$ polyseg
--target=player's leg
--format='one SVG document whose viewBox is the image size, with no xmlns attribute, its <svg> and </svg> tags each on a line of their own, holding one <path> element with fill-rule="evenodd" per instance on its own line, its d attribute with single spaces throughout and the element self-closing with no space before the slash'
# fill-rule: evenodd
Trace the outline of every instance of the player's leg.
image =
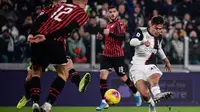
<svg viewBox="0 0 200 112">
<path fill-rule="evenodd" d="M 163 99 L 167 99 L 171 97 L 172 95 L 172 93 L 170 92 L 161 92 L 159 85 L 159 81 L 161 77 L 162 73 L 155 65 L 154 65 L 150 67 L 150 73 L 153 74 L 148 77 L 148 82 L 150 83 L 151 87 L 151 91 L 154 97 L 154 100 L 156 103 Z"/>
<path fill-rule="evenodd" d="M 110 59 L 106 57 L 102 56 L 100 67 L 101 67 L 100 70 L 100 89 L 101 97 L 101 101 L 100 105 L 95 109 L 98 111 L 100 111 L 105 108 L 108 108 L 109 106 L 106 101 L 104 97 L 105 92 L 108 90 L 107 81 L 108 76 L 110 72 L 109 69 L 113 68 L 112 67 L 112 65 L 110 63 Z"/>
<path fill-rule="evenodd" d="M 145 75 L 145 71 L 147 67 L 148 66 L 143 65 L 145 66 L 132 65 L 132 67 L 130 69 L 129 76 L 131 80 L 132 81 L 134 82 L 137 89 L 140 93 L 145 102 L 149 104 L 149 112 L 153 112 L 157 111 L 155 109 L 155 102 L 153 100 L 153 98 L 152 98 L 146 82 L 147 80 L 146 73 Z"/>
<path fill-rule="evenodd" d="M 68 78 L 68 70 L 67 65 L 58 65 L 56 66 L 55 67 L 55 68 L 58 74 L 57 78 L 55 79 L 51 85 L 49 92 L 49 94 L 47 98 L 45 103 L 42 105 L 41 110 L 43 112 L 51 112 L 51 110 L 52 106 L 57 99 L 59 95 L 63 89 Z"/>
<path fill-rule="evenodd" d="M 73 63 L 70 57 L 68 55 L 67 57 L 68 63 L 67 64 L 69 71 L 69 78 L 72 82 L 73 83 L 76 85 L 80 93 L 81 92 L 85 92 L 87 88 L 87 87 L 91 80 L 91 76 L 90 73 L 86 73 L 83 77 L 82 80 L 79 74 L 73 67 Z"/>
<path fill-rule="evenodd" d="M 136 104 L 136 106 L 141 106 L 142 102 L 142 100 L 140 94 L 137 90 L 137 89 L 134 84 L 133 81 L 131 81 L 129 77 L 126 77 L 128 76 L 124 73 L 126 72 L 125 67 L 124 58 L 122 57 L 120 57 L 116 59 L 113 59 L 114 62 L 113 63 L 115 71 L 120 78 L 120 80 L 126 84 L 130 89 L 132 91 L 135 98 Z"/>
<path fill-rule="evenodd" d="M 51 85 L 48 96 L 45 103 L 42 105 L 41 110 L 45 112 L 51 112 L 51 110 L 52 106 L 57 99 L 64 87 L 69 75 L 69 71 L 67 65 L 66 55 L 63 47 L 63 43 L 58 41 L 48 41 L 49 43 L 47 47 L 48 57 L 48 62 L 54 64 L 54 66 L 56 70 L 58 75 L 54 80 Z M 54 55 L 55 54 L 57 55 Z"/>
<path fill-rule="evenodd" d="M 32 71 L 30 70 L 28 70 L 28 72 L 27 76 L 25 80 L 24 88 L 25 92 L 25 97 L 24 95 L 18 103 L 17 106 L 18 110 L 19 109 L 23 108 L 30 100 L 31 99 L 30 90 L 31 86 L 30 81 L 32 77 Z"/>
<path fill-rule="evenodd" d="M 155 102 L 154 102 L 152 97 L 151 96 L 149 89 L 148 89 L 146 81 L 145 81 L 141 79 L 139 80 L 137 80 L 135 84 L 138 90 L 143 98 L 145 102 L 149 104 L 149 112 L 156 112 L 155 106 Z"/>
<path fill-rule="evenodd" d="M 30 91 L 31 97 L 32 102 L 33 100 L 33 104 L 32 106 L 33 112 L 39 112 L 40 110 L 39 104 L 40 96 L 41 87 L 40 83 L 40 79 L 42 71 L 42 67 L 46 62 L 47 64 L 47 59 L 45 58 L 48 58 L 44 56 L 45 51 L 43 45 L 44 44 L 31 44 L 31 48 L 32 56 L 31 54 L 32 70 L 32 77 L 30 81 L 31 85 Z"/>
</svg>

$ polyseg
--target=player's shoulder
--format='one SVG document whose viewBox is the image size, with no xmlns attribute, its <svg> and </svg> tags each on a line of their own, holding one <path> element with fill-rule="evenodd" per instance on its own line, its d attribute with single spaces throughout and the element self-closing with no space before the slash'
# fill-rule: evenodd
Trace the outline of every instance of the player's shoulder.
<svg viewBox="0 0 200 112">
<path fill-rule="evenodd" d="M 123 20 L 119 19 L 117 21 L 120 25 L 124 25 L 125 24 Z"/>
<path fill-rule="evenodd" d="M 143 32 L 141 33 L 148 32 L 147 28 L 148 29 L 147 27 L 138 27 L 137 30 Z"/>
</svg>

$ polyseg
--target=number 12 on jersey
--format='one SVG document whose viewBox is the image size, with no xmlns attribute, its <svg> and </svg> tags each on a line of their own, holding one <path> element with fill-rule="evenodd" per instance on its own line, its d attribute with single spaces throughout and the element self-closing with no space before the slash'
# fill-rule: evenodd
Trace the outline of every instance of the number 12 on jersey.
<svg viewBox="0 0 200 112">
<path fill-rule="evenodd" d="M 52 18 L 57 21 L 59 22 L 63 20 L 61 18 L 60 20 L 60 16 L 64 14 L 70 14 L 68 13 L 72 12 L 73 8 L 67 7 L 66 9 L 65 6 L 62 5 L 59 9 L 58 7 L 58 10 L 51 15 L 51 19 Z"/>
</svg>

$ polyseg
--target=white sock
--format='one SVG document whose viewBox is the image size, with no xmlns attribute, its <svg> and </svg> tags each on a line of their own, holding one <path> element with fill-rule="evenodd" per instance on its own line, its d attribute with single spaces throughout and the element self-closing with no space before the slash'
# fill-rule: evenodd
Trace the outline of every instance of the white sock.
<svg viewBox="0 0 200 112">
<path fill-rule="evenodd" d="M 151 87 L 151 91 L 154 96 L 158 95 L 157 94 L 161 93 L 160 88 L 159 86 L 153 86 L 155 87 Z"/>
<path fill-rule="evenodd" d="M 155 103 L 151 97 L 148 102 L 147 100 L 147 103 L 151 105 L 151 106 L 155 106 Z"/>
<path fill-rule="evenodd" d="M 46 102 L 44 104 L 45 109 L 50 110 L 51 110 L 52 105 L 50 103 Z"/>
<path fill-rule="evenodd" d="M 139 96 L 140 94 L 138 90 L 134 95 L 135 96 Z"/>
<path fill-rule="evenodd" d="M 107 103 L 105 99 L 102 99 L 102 101 L 103 103 Z"/>
</svg>

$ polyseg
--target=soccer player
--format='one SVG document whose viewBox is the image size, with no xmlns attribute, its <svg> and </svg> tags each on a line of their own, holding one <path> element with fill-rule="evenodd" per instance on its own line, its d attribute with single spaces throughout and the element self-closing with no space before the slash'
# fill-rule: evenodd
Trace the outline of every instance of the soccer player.
<svg viewBox="0 0 200 112">
<path fill-rule="evenodd" d="M 78 88 L 79 92 L 85 92 L 90 81 L 91 81 L 91 77 L 89 73 L 86 73 L 82 79 L 81 79 L 79 74 L 78 73 L 74 68 L 73 70 L 73 63 L 70 57 L 71 56 L 67 56 L 66 58 L 67 62 L 68 60 L 67 67 L 69 70 L 69 75 L 70 79 Z M 29 90 L 30 92 L 30 85 L 31 87 L 30 81 L 32 77 L 32 72 L 31 67 L 32 69 L 32 64 L 31 62 L 28 68 L 27 67 L 28 72 L 27 76 L 25 80 L 26 81 L 24 85 L 25 92 L 25 96 L 23 96 L 21 100 L 18 102 L 17 107 L 19 109 L 20 109 L 26 105 L 30 100 L 31 98 Z M 54 0 L 52 6 L 54 6 L 58 4 L 61 5 L 61 4 L 65 4 L 66 2 L 66 0 Z M 41 71 L 48 71 L 48 63 L 47 65 L 43 65 L 43 70 Z M 56 70 L 55 69 L 51 70 L 56 72 Z"/>
<path fill-rule="evenodd" d="M 149 104 L 149 112 L 156 112 L 155 106 L 155 102 L 157 102 L 162 99 L 167 99 L 171 97 L 172 93 L 170 92 L 161 92 L 159 85 L 159 81 L 162 75 L 162 73 L 156 65 L 156 57 L 157 55 L 165 62 L 166 66 L 165 65 L 166 71 L 171 72 L 171 65 L 168 59 L 163 51 L 161 47 L 162 37 L 161 33 L 164 23 L 164 19 L 160 16 L 156 16 L 152 18 L 150 26 L 147 28 L 138 28 L 133 36 L 133 37 L 130 42 L 130 45 L 135 47 L 135 53 L 132 59 L 131 63 L 132 65 L 130 69 L 130 78 L 135 84 L 135 85 L 143 98 L 145 102 Z M 155 100 L 153 100 L 150 94 L 150 92 L 147 86 L 146 82 L 150 83 L 151 89 L 151 93 L 152 93 Z"/>
<path fill-rule="evenodd" d="M 110 6 L 108 12 L 109 22 L 106 29 L 104 29 L 105 41 L 105 48 L 102 54 L 101 66 L 100 75 L 100 86 L 101 98 L 102 98 L 100 106 L 95 109 L 99 111 L 105 108 L 108 108 L 109 106 L 106 102 L 105 98 L 104 97 L 105 92 L 108 90 L 107 83 L 107 78 L 109 74 L 111 69 L 114 68 L 121 81 L 128 85 L 128 86 L 133 93 L 135 97 L 136 101 L 136 105 L 139 106 L 142 104 L 142 100 L 141 99 L 140 94 L 137 90 L 132 81 L 126 76 L 124 66 L 125 66 L 124 59 L 124 51 L 122 47 L 121 47 L 123 42 L 125 39 L 126 27 L 122 20 L 118 19 L 118 11 L 116 7 L 114 6 Z M 97 38 L 102 39 L 103 37 L 103 35 L 99 33 L 97 34 Z"/>
<path fill-rule="evenodd" d="M 31 57 L 31 61 L 33 65 L 32 68 L 32 77 L 30 83 L 31 83 L 31 87 L 30 91 L 31 95 L 31 100 L 33 101 L 33 105 L 32 106 L 33 112 L 39 112 L 40 110 L 39 104 L 40 94 L 40 80 L 42 69 L 47 64 L 53 64 L 58 74 L 57 78 L 56 78 L 52 84 L 46 101 L 41 107 L 41 111 L 44 112 L 50 112 L 53 104 L 56 100 L 64 87 L 68 77 L 68 72 L 66 56 L 64 47 L 64 38 L 62 37 L 66 36 L 74 30 L 74 29 L 79 28 L 86 23 L 88 19 L 88 15 L 85 13 L 84 8 L 86 5 L 88 1 L 86 0 L 73 0 L 73 4 L 69 4 L 57 5 L 53 7 L 45 8 L 40 14 L 34 23 L 31 29 L 30 33 L 28 37 L 28 40 L 31 44 L 31 49 L 32 53 Z"/>
</svg>

